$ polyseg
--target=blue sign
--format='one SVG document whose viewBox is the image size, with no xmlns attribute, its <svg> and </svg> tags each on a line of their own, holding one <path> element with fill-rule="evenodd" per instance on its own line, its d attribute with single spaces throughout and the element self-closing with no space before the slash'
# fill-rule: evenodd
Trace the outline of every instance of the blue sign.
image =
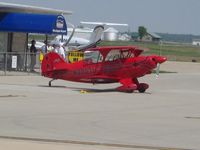
<svg viewBox="0 0 200 150">
<path fill-rule="evenodd" d="M 55 27 L 53 29 L 53 33 L 61 34 L 65 34 L 67 32 L 67 28 L 66 24 L 65 19 L 62 15 L 58 15 L 56 20 L 55 23 Z"/>
<path fill-rule="evenodd" d="M 61 15 L 50 15 L 38 14 L 18 13 L 0 13 L 0 31 L 7 32 L 17 32 L 34 33 L 53 34 L 67 34 L 67 26 L 65 20 L 65 18 Z"/>
</svg>

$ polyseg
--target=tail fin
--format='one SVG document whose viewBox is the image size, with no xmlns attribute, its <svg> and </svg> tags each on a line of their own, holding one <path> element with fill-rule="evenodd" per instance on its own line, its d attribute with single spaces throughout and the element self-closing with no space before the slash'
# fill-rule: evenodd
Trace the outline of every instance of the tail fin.
<svg viewBox="0 0 200 150">
<path fill-rule="evenodd" d="M 100 41 L 104 30 L 104 27 L 101 25 L 99 25 L 95 27 L 92 34 L 91 35 L 90 39 L 90 43 L 95 43 L 99 41 L 99 39 Z"/>
<path fill-rule="evenodd" d="M 78 47 L 78 50 L 83 50 L 89 48 L 95 47 L 96 45 L 101 39 L 104 29 L 105 28 L 101 25 L 99 25 L 95 27 L 92 34 L 91 33 L 90 41 L 87 45 L 81 46 Z"/>
<path fill-rule="evenodd" d="M 67 65 L 64 59 L 58 54 L 54 52 L 49 52 L 51 53 L 46 54 L 43 59 L 41 67 L 42 73 L 43 76 L 47 76 L 48 77 L 53 78 L 53 72 L 55 71 L 62 70 L 66 69 L 66 65 Z"/>
</svg>

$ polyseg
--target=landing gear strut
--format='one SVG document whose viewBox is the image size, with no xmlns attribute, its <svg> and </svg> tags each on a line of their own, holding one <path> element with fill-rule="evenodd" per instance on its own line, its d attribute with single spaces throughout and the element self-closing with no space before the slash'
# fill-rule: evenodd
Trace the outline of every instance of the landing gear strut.
<svg viewBox="0 0 200 150">
<path fill-rule="evenodd" d="M 51 82 L 57 79 L 53 79 L 49 81 L 49 87 L 51 87 Z"/>
<path fill-rule="evenodd" d="M 144 93 L 146 90 L 147 89 L 149 88 L 149 85 L 145 83 L 140 83 L 139 84 L 138 79 L 133 79 L 133 81 L 136 85 L 137 83 L 137 89 L 140 93 Z"/>
</svg>

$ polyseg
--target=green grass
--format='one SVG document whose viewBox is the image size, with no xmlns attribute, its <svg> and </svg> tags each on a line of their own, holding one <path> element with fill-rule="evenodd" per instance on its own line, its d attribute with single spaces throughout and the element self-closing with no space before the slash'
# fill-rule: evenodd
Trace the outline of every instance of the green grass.
<svg viewBox="0 0 200 150">
<path fill-rule="evenodd" d="M 158 55 L 160 54 L 167 57 L 169 59 L 167 60 L 185 61 L 190 61 L 195 60 L 198 62 L 200 62 L 200 47 L 196 47 L 188 45 L 180 44 L 181 45 L 169 44 L 162 44 L 162 46 L 156 43 L 152 43 L 134 42 L 126 42 L 120 41 L 114 42 L 102 41 L 104 42 L 100 43 L 100 46 L 115 46 L 132 45 L 136 45 L 144 48 L 148 48 L 150 50 L 143 53 L 146 55 L 149 55 L 154 54 Z"/>
</svg>

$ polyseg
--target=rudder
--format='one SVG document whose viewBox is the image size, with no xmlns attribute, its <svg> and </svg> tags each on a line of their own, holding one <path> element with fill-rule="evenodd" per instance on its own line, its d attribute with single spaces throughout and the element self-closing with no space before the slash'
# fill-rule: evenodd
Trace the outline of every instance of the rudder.
<svg viewBox="0 0 200 150">
<path fill-rule="evenodd" d="M 53 72 L 56 68 L 55 66 L 61 63 L 66 63 L 62 57 L 58 54 L 54 52 L 49 52 L 51 53 L 46 54 L 43 59 L 41 67 L 42 73 L 42 75 L 48 77 L 53 78 L 52 76 Z"/>
</svg>

